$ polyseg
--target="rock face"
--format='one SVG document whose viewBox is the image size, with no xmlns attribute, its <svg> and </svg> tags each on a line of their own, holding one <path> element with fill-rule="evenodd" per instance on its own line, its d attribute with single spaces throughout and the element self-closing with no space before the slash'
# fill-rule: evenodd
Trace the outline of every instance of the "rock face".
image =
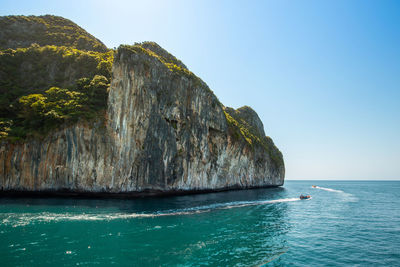
<svg viewBox="0 0 400 267">
<path fill-rule="evenodd" d="M 50 134 L 42 139 L 31 139 L 21 143 L 13 143 L 3 142 L 0 147 L 0 186 L 3 191 L 12 190 L 40 191 L 67 190 L 82 192 L 139 192 L 149 190 L 165 191 L 186 190 L 218 190 L 228 188 L 241 188 L 282 185 L 284 181 L 284 167 L 282 155 L 270 138 L 265 137 L 263 125 L 256 113 L 250 107 L 244 107 L 237 110 L 223 106 L 205 83 L 188 70 L 181 62 L 153 42 L 132 46 L 120 46 L 114 58 L 111 86 L 108 99 L 108 108 L 104 117 L 94 123 L 80 122 Z"/>
</svg>

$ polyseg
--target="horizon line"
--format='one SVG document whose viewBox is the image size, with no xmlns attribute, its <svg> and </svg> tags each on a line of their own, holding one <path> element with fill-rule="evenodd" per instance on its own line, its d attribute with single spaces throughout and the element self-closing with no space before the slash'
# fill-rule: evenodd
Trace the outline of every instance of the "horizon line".
<svg viewBox="0 0 400 267">
<path fill-rule="evenodd" d="M 285 179 L 285 181 L 400 181 L 400 179 Z"/>
</svg>

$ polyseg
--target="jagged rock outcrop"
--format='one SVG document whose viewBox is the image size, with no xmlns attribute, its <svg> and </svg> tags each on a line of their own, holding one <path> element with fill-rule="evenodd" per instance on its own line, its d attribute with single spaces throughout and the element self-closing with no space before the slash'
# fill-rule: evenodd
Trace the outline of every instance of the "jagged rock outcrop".
<svg viewBox="0 0 400 267">
<path fill-rule="evenodd" d="M 282 155 L 269 138 L 265 136 L 262 122 L 251 108 L 245 107 L 236 110 L 224 107 L 205 83 L 187 69 L 184 64 L 154 43 L 146 43 L 130 46 L 120 46 L 114 57 L 111 86 L 108 99 L 108 107 L 104 118 L 100 118 L 94 123 L 82 121 L 52 133 L 41 139 L 30 139 L 20 143 L 3 142 L 0 147 L 0 186 L 3 191 L 12 190 L 42 191 L 55 190 L 69 190 L 83 192 L 133 192 L 149 190 L 169 191 L 180 190 L 216 190 L 235 187 L 240 188 L 283 185 L 284 179 L 284 167 Z"/>
</svg>

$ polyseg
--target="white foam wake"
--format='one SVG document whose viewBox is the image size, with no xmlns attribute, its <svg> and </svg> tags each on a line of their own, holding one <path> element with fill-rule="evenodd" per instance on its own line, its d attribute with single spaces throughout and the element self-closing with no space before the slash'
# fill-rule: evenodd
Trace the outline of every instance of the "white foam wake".
<svg viewBox="0 0 400 267">
<path fill-rule="evenodd" d="M 314 187 L 312 188 L 314 188 L 323 190 L 333 192 L 340 193 L 344 193 L 344 191 L 340 190 L 339 190 L 328 188 L 316 186 Z"/>
<path fill-rule="evenodd" d="M 348 202 L 357 202 L 358 200 L 358 198 L 353 195 L 349 193 L 345 192 L 344 191 L 335 189 L 322 187 L 318 186 L 312 186 L 312 188 L 318 189 L 331 192 L 338 193 L 342 196 L 343 200 L 347 201 Z"/>
<path fill-rule="evenodd" d="M 108 221 L 120 219 L 145 218 L 149 218 L 165 216 L 173 216 L 190 215 L 208 212 L 215 210 L 238 208 L 243 207 L 288 202 L 301 200 L 298 198 L 288 198 L 286 199 L 251 201 L 243 201 L 220 203 L 181 209 L 160 211 L 151 213 L 79 213 L 81 214 L 73 213 L 53 213 L 49 212 L 31 213 L 6 213 L 0 214 L 0 221 L 2 225 L 22 226 L 38 222 L 50 222 L 73 221 L 101 221 L 108 220 Z"/>
<path fill-rule="evenodd" d="M 297 201 L 301 199 L 297 198 L 285 198 L 287 199 L 268 200 L 246 201 L 239 201 L 223 203 L 219 203 L 208 205 L 194 207 L 190 208 L 183 209 L 181 210 L 185 212 L 190 211 L 199 211 L 208 210 L 223 209 L 227 209 L 243 207 L 249 206 L 262 205 L 277 203 L 288 202 Z"/>
</svg>

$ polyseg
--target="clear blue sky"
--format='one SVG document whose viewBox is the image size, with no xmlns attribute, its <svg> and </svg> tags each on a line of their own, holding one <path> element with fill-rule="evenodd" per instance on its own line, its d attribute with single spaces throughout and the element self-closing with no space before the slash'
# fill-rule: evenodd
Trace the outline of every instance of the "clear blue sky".
<svg viewBox="0 0 400 267">
<path fill-rule="evenodd" d="M 243 105 L 249 105 L 257 111 L 264 124 L 267 135 L 271 136 L 284 155 L 288 179 L 400 179 L 400 1 L 377 0 L 373 1 L 362 0 L 302 1 L 147 1 L 16 1 L 0 0 L 0 15 L 18 14 L 27 15 L 53 14 L 69 18 L 97 37 L 110 47 L 148 40 L 155 41 L 180 59 L 195 73 L 205 81 L 225 105 L 237 108 Z"/>
</svg>

